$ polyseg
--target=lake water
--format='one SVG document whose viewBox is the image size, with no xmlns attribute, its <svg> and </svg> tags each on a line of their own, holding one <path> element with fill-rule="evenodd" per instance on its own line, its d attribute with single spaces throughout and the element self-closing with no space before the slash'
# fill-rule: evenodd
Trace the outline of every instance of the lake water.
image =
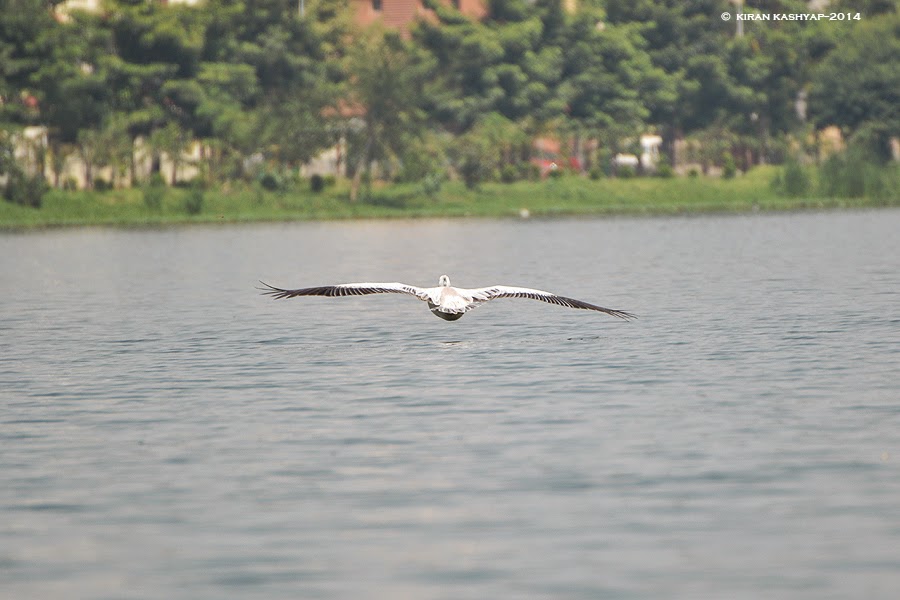
<svg viewBox="0 0 900 600">
<path fill-rule="evenodd" d="M 671 218 L 411 221 L 278 224 L 138 230 L 84 229 L 0 235 L 0 598 L 283 599 L 895 598 L 900 588 L 900 210 L 877 211 Z M 460 287 L 500 283 L 536 287 L 639 314 L 636 322 L 524 300 L 496 300 L 451 323 L 433 317 L 422 302 L 403 296 L 274 300 L 255 291 L 258 279 L 287 288 L 351 281 L 399 281 L 431 287 L 444 272 Z"/>
</svg>

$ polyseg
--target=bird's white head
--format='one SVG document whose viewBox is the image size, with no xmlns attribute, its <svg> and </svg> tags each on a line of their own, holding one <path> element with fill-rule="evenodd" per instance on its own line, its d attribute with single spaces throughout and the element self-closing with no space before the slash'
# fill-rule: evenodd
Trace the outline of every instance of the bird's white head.
<svg viewBox="0 0 900 600">
<path fill-rule="evenodd" d="M 439 286 L 442 287 L 450 287 L 450 278 L 446 275 L 441 275 L 439 279 Z"/>
</svg>

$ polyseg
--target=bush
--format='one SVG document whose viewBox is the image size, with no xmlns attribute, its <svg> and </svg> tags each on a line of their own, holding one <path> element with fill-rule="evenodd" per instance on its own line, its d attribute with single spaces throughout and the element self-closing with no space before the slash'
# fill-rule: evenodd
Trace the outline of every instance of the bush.
<svg viewBox="0 0 900 600">
<path fill-rule="evenodd" d="M 699 171 L 695 168 L 691 168 L 688 172 L 688 177 L 691 178 L 695 178 L 699 177 Z"/>
<path fill-rule="evenodd" d="M 475 190 L 481 183 L 495 178 L 499 179 L 499 171 L 495 173 L 499 156 L 497 149 L 477 126 L 467 133 L 454 139 L 447 149 L 447 155 L 455 171 L 464 182 L 467 188 Z"/>
<path fill-rule="evenodd" d="M 322 192 L 325 186 L 325 180 L 321 175 L 317 174 L 313 174 L 310 178 L 310 188 L 312 192 L 317 193 Z"/>
<path fill-rule="evenodd" d="M 161 187 L 166 187 L 166 182 L 164 178 L 161 173 L 157 172 L 152 173 L 148 181 L 148 186 Z"/>
<path fill-rule="evenodd" d="M 102 192 L 108 191 L 113 188 L 112 183 L 103 178 L 96 178 L 93 182 L 93 188 L 95 191 Z"/>
<path fill-rule="evenodd" d="M 155 173 L 150 178 L 147 184 L 143 187 L 142 192 L 144 202 L 146 207 L 152 211 L 161 211 L 163 200 L 167 192 L 164 180 L 159 173 Z"/>
<path fill-rule="evenodd" d="M 770 189 L 775 192 L 780 194 L 783 189 L 783 181 L 782 170 L 778 169 L 774 174 L 770 181 Z"/>
<path fill-rule="evenodd" d="M 487 174 L 484 165 L 479 156 L 468 155 L 463 158 L 457 168 L 465 184 L 468 189 L 475 189 L 485 179 Z"/>
<path fill-rule="evenodd" d="M 268 191 L 274 191 L 278 190 L 282 187 L 282 183 L 279 177 L 275 173 L 266 172 L 261 175 L 259 181 L 261 186 Z"/>
<path fill-rule="evenodd" d="M 194 186 L 188 191 L 184 201 L 184 208 L 186 213 L 190 215 L 197 215 L 202 212 L 204 204 L 204 192 L 201 186 Z"/>
<path fill-rule="evenodd" d="M 735 178 L 737 170 L 735 161 L 733 155 L 729 152 L 723 152 L 722 174 L 722 178 L 727 179 Z"/>
<path fill-rule="evenodd" d="M 782 193 L 788 196 L 797 197 L 807 195 L 810 187 L 810 183 L 808 175 L 801 165 L 796 160 L 790 160 L 784 164 L 782 179 Z"/>
<path fill-rule="evenodd" d="M 504 183 L 513 183 L 519 179 L 519 171 L 514 165 L 510 164 L 506 164 L 501 167 L 500 172 L 500 180 Z"/>
<path fill-rule="evenodd" d="M 184 189 L 191 189 L 198 188 L 205 189 L 207 185 L 205 178 L 201 175 L 199 175 L 187 180 L 178 180 L 173 187 Z"/>
<path fill-rule="evenodd" d="M 884 164 L 892 159 L 891 140 L 894 134 L 889 124 L 880 122 L 868 121 L 858 127 L 848 140 L 850 150 L 850 154 L 866 158 L 869 163 Z"/>
<path fill-rule="evenodd" d="M 3 196 L 7 200 L 13 203 L 34 208 L 40 208 L 42 204 L 44 194 L 49 190 L 49 186 L 43 175 L 36 175 L 32 176 L 25 173 L 18 169 L 15 169 L 8 173 L 8 177 Z"/>
<path fill-rule="evenodd" d="M 423 193 L 432 200 L 435 200 L 442 187 L 444 175 L 440 173 L 431 173 L 423 178 L 421 185 Z"/>
<path fill-rule="evenodd" d="M 819 167 L 819 193 L 825 196 L 850 198 L 867 197 L 878 199 L 883 199 L 897 196 L 900 179 L 900 167 L 893 165 L 882 166 L 876 155 L 857 149 L 851 149 L 844 153 L 832 155 Z"/>
<path fill-rule="evenodd" d="M 625 179 L 634 177 L 636 173 L 634 169 L 630 166 L 626 165 L 623 165 L 618 167 L 616 175 L 617 177 Z"/>
<path fill-rule="evenodd" d="M 656 176 L 662 178 L 672 178 L 675 174 L 674 170 L 669 161 L 667 155 L 661 155 L 657 165 L 656 172 Z"/>
<path fill-rule="evenodd" d="M 591 180 L 598 180 L 603 178 L 605 174 L 603 170 L 600 166 L 593 166 L 589 172 L 589 176 Z"/>
</svg>

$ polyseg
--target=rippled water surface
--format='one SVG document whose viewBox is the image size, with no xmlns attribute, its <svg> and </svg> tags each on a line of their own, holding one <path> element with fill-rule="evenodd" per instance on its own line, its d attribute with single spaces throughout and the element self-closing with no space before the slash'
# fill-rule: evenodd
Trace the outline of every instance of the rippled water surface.
<svg viewBox="0 0 900 600">
<path fill-rule="evenodd" d="M 895 598 L 900 579 L 900 210 L 658 219 L 362 222 L 136 230 L 88 229 L 0 235 L 0 598 L 322 599 L 679 598 Z M 495 300 L 451 324 L 437 319 L 416 299 L 392 295 L 362 298 L 271 300 L 254 290 L 258 279 L 289 288 L 347 281 L 397 281 L 432 286 L 443 272 L 463 287 L 502 283 L 538 287 L 640 315 L 634 323 L 525 300 Z"/>
</svg>

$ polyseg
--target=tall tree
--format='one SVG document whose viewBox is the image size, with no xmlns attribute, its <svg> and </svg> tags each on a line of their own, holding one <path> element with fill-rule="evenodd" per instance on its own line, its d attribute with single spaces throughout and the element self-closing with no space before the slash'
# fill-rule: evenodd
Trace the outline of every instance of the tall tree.
<svg viewBox="0 0 900 600">
<path fill-rule="evenodd" d="M 296 3 L 283 0 L 261 0 L 250 5 L 238 0 L 213 0 L 216 9 L 206 32 L 206 40 L 199 78 L 202 89 L 198 112 L 206 121 L 209 130 L 228 146 L 244 154 L 260 152 L 270 160 L 286 166 L 307 161 L 335 141 L 335 128 L 327 116 L 334 113 L 326 108 L 335 103 L 342 74 L 340 63 L 343 50 L 338 43 L 347 31 L 346 8 L 341 9 L 341 0 L 310 0 L 305 18 L 298 17 Z"/>
<path fill-rule="evenodd" d="M 890 156 L 889 139 L 900 135 L 900 64 L 900 15 L 895 14 L 876 20 L 863 20 L 854 26 L 850 35 L 818 65 L 813 74 L 809 98 L 809 110 L 811 118 L 817 126 L 838 125 L 852 135 L 865 136 L 864 145 L 885 159 Z"/>
<path fill-rule="evenodd" d="M 432 64 L 428 57 L 403 40 L 398 33 L 373 27 L 358 35 L 350 54 L 347 66 L 350 84 L 350 99 L 362 112 L 362 123 L 351 136 L 352 151 L 355 156 L 355 173 L 350 200 L 356 200 L 362 178 L 370 180 L 372 164 L 377 161 L 382 163 L 401 155 L 407 144 L 421 133 L 425 115 L 421 107 L 423 101 L 421 91 Z"/>
<path fill-rule="evenodd" d="M 53 51 L 53 38 L 60 25 L 52 18 L 52 8 L 63 0 L 48 1 L 44 0 L 0 0 L 0 123 L 26 124 L 35 122 L 39 114 L 35 102 L 34 75 L 49 61 Z"/>
</svg>

